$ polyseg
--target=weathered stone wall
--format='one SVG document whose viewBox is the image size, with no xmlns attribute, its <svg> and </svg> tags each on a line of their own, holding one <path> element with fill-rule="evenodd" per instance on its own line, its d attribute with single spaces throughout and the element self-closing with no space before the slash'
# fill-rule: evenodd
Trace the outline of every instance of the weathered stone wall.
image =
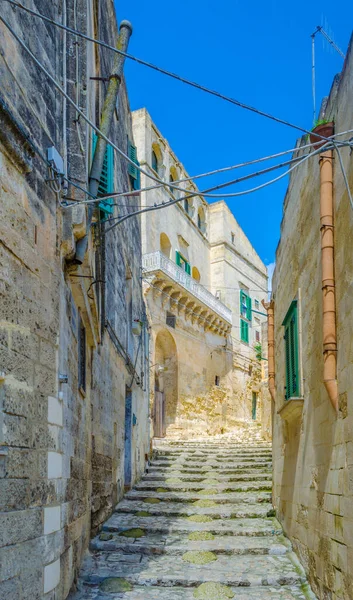
<svg viewBox="0 0 353 600">
<path fill-rule="evenodd" d="M 320 239 L 320 177 L 318 156 L 312 157 L 292 174 L 285 200 L 280 242 L 277 251 L 273 290 L 275 314 L 276 403 L 274 415 L 274 500 L 278 516 L 297 550 L 306 569 L 312 586 L 318 597 L 336 600 L 347 600 L 353 597 L 352 563 L 353 559 L 353 489 L 352 485 L 353 463 L 352 363 L 353 359 L 352 334 L 353 311 L 352 292 L 353 267 L 351 245 L 353 230 L 353 214 L 336 153 L 334 162 L 335 262 L 337 313 L 339 413 L 335 415 L 323 383 L 322 310 Z M 277 412 L 285 402 L 285 359 L 282 322 L 294 297 L 298 299 L 299 309 L 300 364 L 303 399 L 302 415 L 285 422 Z M 340 80 L 335 79 L 324 115 L 326 119 L 334 119 L 336 133 L 353 129 L 352 111 L 353 93 L 353 60 L 351 43 Z M 353 189 L 353 164 L 350 148 L 342 148 L 341 153 L 351 189 Z"/>
<path fill-rule="evenodd" d="M 65 160 L 68 177 L 83 187 L 87 187 L 92 148 L 92 133 L 81 118 L 76 124 L 76 113 L 1 25 L 0 160 L 0 283 L 1 289 L 0 312 L 0 372 L 5 372 L 0 384 L 0 596 L 16 600 L 47 598 L 65 599 L 73 583 L 91 532 L 96 532 L 123 493 L 125 480 L 124 467 L 125 398 L 128 388 L 132 395 L 131 484 L 142 474 L 149 446 L 148 429 L 148 369 L 146 365 L 146 335 L 132 337 L 128 314 L 147 325 L 140 278 L 141 244 L 139 221 L 134 217 L 107 235 L 104 247 L 96 236 L 90 235 L 89 249 L 83 266 L 72 265 L 76 242 L 86 231 L 86 210 L 83 206 L 62 210 L 47 182 L 47 167 L 34 151 L 28 139 L 45 155 L 48 147 L 54 145 Z M 113 55 L 38 20 L 4 2 L 0 11 L 59 83 L 67 86 L 68 92 L 97 125 L 107 83 L 94 81 L 90 77 L 107 77 L 111 71 Z M 49 3 L 39 0 L 32 7 L 48 16 L 116 44 L 117 28 L 113 2 L 77 1 Z M 128 137 L 133 140 L 130 113 L 125 87 L 123 82 L 110 136 L 126 154 Z M 78 328 L 81 319 L 86 331 L 86 391 L 78 390 Z M 115 155 L 114 189 L 129 190 L 129 182 L 126 162 Z M 86 196 L 70 183 L 67 192 L 69 197 L 81 200 Z M 114 217 L 131 209 L 122 202 Z M 59 373 L 67 375 L 67 382 L 59 383 Z"/>
</svg>

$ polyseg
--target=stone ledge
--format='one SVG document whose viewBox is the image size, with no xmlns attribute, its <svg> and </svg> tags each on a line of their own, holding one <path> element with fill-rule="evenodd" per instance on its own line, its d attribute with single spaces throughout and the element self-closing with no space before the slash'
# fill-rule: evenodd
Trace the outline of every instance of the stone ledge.
<svg viewBox="0 0 353 600">
<path fill-rule="evenodd" d="M 304 398 L 292 398 L 285 401 L 281 408 L 277 412 L 281 417 L 284 421 L 290 422 L 300 418 L 302 414 L 304 402 Z"/>
</svg>

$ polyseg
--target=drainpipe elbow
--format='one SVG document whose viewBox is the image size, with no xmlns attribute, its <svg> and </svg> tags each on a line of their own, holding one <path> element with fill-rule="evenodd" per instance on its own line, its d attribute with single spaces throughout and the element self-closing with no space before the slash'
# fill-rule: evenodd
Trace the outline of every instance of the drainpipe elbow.
<svg viewBox="0 0 353 600">
<path fill-rule="evenodd" d="M 338 412 L 338 384 L 337 379 L 328 379 L 323 381 L 328 394 L 329 398 L 334 409 L 337 414 Z"/>
</svg>

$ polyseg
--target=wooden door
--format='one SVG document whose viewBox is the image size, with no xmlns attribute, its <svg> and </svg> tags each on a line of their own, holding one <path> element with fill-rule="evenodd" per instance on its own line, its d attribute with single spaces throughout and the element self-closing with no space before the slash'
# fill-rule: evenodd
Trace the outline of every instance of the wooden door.
<svg viewBox="0 0 353 600">
<path fill-rule="evenodd" d="M 165 396 L 164 392 L 155 391 L 154 410 L 154 437 L 159 437 L 157 438 L 165 437 L 166 432 L 165 423 Z"/>
</svg>

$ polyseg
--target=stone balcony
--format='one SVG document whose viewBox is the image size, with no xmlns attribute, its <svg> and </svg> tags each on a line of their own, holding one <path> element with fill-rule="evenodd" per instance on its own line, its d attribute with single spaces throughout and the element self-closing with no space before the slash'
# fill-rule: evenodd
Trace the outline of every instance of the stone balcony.
<svg viewBox="0 0 353 600">
<path fill-rule="evenodd" d="M 210 293 L 206 288 L 196 281 L 181 268 L 159 251 L 143 255 L 142 259 L 143 277 L 148 286 L 147 291 L 152 290 L 155 297 L 160 296 L 162 300 L 162 305 L 175 314 L 182 314 L 193 323 L 203 326 L 205 330 L 214 332 L 226 337 L 231 330 L 232 316 L 232 311 Z"/>
</svg>

